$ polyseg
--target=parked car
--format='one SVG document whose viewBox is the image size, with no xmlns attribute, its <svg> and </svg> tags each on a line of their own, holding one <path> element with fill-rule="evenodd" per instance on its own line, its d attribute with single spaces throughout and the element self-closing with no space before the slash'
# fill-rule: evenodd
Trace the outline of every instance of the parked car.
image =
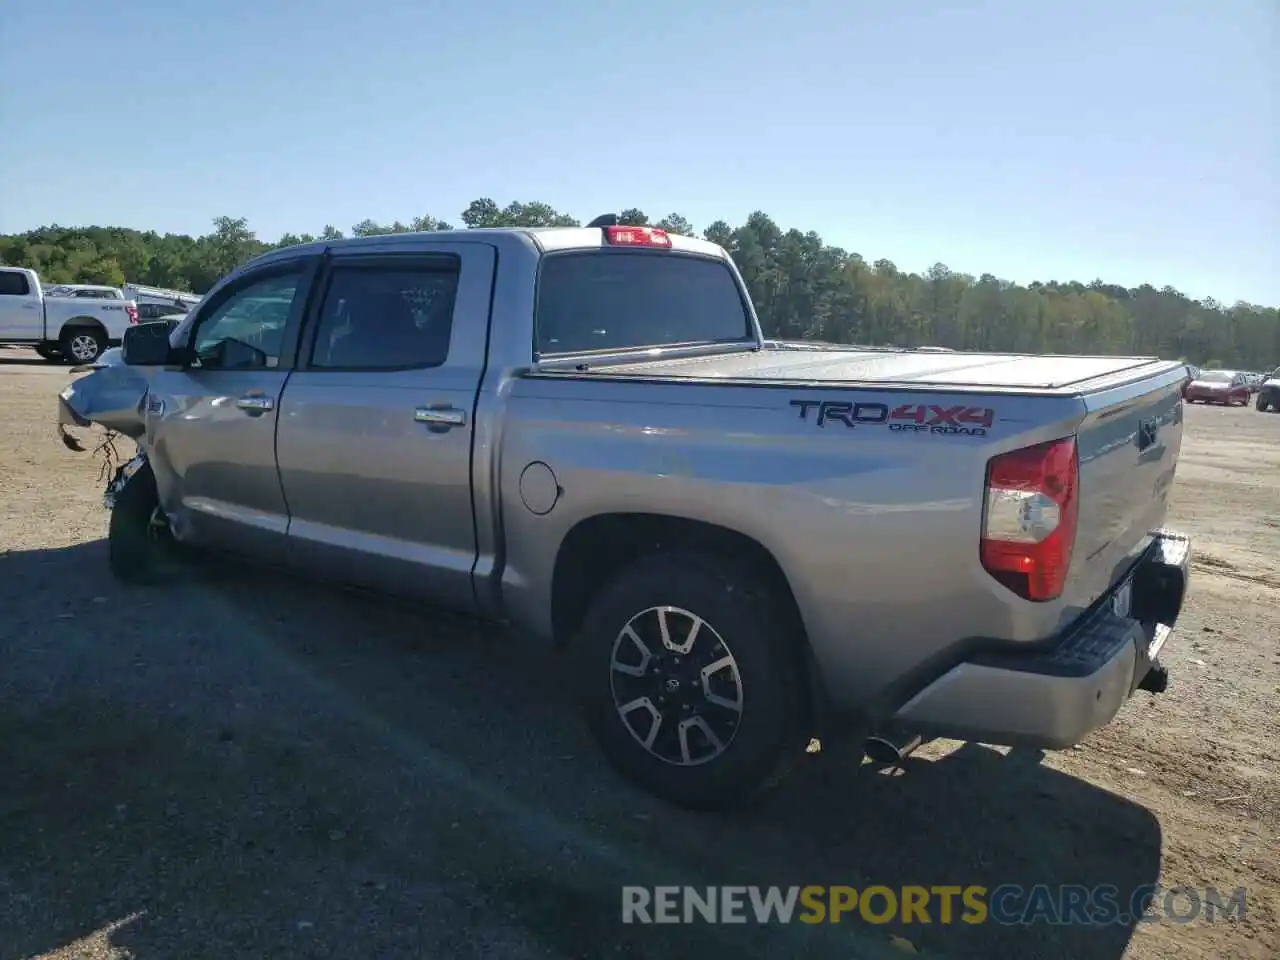
<svg viewBox="0 0 1280 960">
<path fill-rule="evenodd" d="M 100 285 L 76 284 L 62 284 L 51 287 L 44 288 L 45 297 L 54 297 L 119 300 L 127 299 L 119 288 Z"/>
<path fill-rule="evenodd" d="M 1256 405 L 1257 410 L 1264 412 L 1270 410 L 1280 412 L 1280 367 L 1276 367 L 1266 378 L 1260 386 L 1257 394 Z"/>
<path fill-rule="evenodd" d="M 1111 720 L 1135 690 L 1162 691 L 1167 674 L 1157 660 L 1184 603 L 1189 540 L 1162 529 L 1182 440 L 1182 365 L 1152 358 L 1019 356 L 864 349 L 767 349 L 742 279 L 725 250 L 708 242 L 600 219 L 587 227 L 403 234 L 291 246 L 253 260 L 220 282 L 177 328 L 142 323 L 125 334 L 122 366 L 105 367 L 68 385 L 59 399 L 63 423 L 103 422 L 137 439 L 141 452 L 110 481 L 109 565 L 120 578 L 141 579 L 168 556 L 167 542 L 215 548 L 499 620 L 562 650 L 565 673 L 606 756 L 628 778 L 675 803 L 702 808 L 729 805 L 775 780 L 811 743 L 853 737 L 878 759 L 900 759 L 926 736 L 1064 749 Z"/>
<path fill-rule="evenodd" d="M 62 360 L 69 363 L 90 363 L 109 345 L 119 345 L 126 329 L 138 320 L 136 305 L 115 288 L 83 285 L 61 285 L 51 289 L 63 292 L 61 296 L 43 291 L 37 273 L 30 269 L 0 266 L 0 344 L 29 345 L 45 360 Z"/>
<path fill-rule="evenodd" d="M 140 322 L 175 319 L 180 320 L 189 311 L 171 304 L 148 302 L 140 302 L 137 306 Z"/>
<path fill-rule="evenodd" d="M 1247 405 L 1252 395 L 1245 378 L 1244 374 L 1227 370 L 1202 370 L 1198 376 L 1186 384 L 1183 394 L 1185 401 L 1193 403 L 1211 403 L 1227 405 Z"/>
</svg>

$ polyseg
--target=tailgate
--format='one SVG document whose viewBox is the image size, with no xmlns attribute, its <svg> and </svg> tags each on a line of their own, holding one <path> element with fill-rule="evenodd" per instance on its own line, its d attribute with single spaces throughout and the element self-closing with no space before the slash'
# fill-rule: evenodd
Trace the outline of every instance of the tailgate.
<svg viewBox="0 0 1280 960">
<path fill-rule="evenodd" d="M 1183 428 L 1181 388 L 1185 380 L 1185 367 L 1176 366 L 1156 372 L 1138 381 L 1107 387 L 1083 396 L 1088 413 L 1078 429 L 1077 440 L 1080 462 L 1080 497 L 1077 532 L 1066 598 L 1073 605 L 1088 606 L 1123 576 L 1151 541 L 1151 534 L 1163 525 L 1181 444 Z"/>
</svg>

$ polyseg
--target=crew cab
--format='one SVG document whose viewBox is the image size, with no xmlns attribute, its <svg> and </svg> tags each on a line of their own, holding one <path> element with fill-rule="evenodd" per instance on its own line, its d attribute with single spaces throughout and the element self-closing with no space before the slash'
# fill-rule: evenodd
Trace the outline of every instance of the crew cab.
<svg viewBox="0 0 1280 960">
<path fill-rule="evenodd" d="M 36 271 L 23 268 L 0 266 L 0 344 L 29 345 L 45 360 L 62 360 L 69 363 L 88 363 L 94 361 L 108 346 L 119 344 L 126 329 L 138 321 L 137 304 L 125 298 L 119 289 L 90 285 L 62 285 L 45 292 Z"/>
<path fill-rule="evenodd" d="M 900 757 L 926 736 L 1064 749 L 1110 721 L 1136 689 L 1163 690 L 1166 674 L 1157 660 L 1184 603 L 1189 540 L 1162 528 L 1181 444 L 1183 365 L 1150 358 L 1046 357 L 765 343 L 740 273 L 718 245 L 601 219 L 583 228 L 471 230 L 319 242 L 267 253 L 224 278 L 176 328 L 144 323 L 125 334 L 122 362 L 71 383 L 59 398 L 63 427 L 96 421 L 137 438 L 140 453 L 110 481 L 109 560 L 116 575 L 137 581 L 161 570 L 175 545 L 210 547 L 513 624 L 529 638 L 559 647 L 595 738 L 623 775 L 675 803 L 704 809 L 731 803 L 774 781 L 812 742 L 854 737 L 878 759 Z"/>
</svg>

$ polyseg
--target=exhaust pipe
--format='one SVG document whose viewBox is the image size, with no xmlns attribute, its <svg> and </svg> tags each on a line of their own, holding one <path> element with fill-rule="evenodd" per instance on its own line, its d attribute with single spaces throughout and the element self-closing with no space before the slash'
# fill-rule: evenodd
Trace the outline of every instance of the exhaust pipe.
<svg viewBox="0 0 1280 960">
<path fill-rule="evenodd" d="M 875 731 L 867 738 L 864 748 L 865 755 L 874 763 L 885 765 L 897 764 L 904 760 L 924 742 L 922 735 L 892 727 Z"/>
</svg>

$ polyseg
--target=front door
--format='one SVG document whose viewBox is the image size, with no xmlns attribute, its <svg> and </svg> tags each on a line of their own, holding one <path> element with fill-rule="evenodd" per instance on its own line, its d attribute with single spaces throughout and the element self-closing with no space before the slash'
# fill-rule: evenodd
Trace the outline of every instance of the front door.
<svg viewBox="0 0 1280 960">
<path fill-rule="evenodd" d="M 26 273 L 18 270 L 0 270 L 0 340 L 40 340 L 43 336 L 43 305 L 39 292 L 30 282 Z"/>
<path fill-rule="evenodd" d="M 483 366 L 495 253 L 487 243 L 440 243 L 431 254 L 395 252 L 396 244 L 329 253 L 314 314 L 308 317 L 296 367 L 282 398 L 277 445 L 279 469 L 290 511 L 289 537 L 293 559 L 340 580 L 422 597 L 467 611 L 474 606 L 471 577 L 477 550 L 471 498 L 472 414 Z"/>
<path fill-rule="evenodd" d="M 164 368 L 154 375 L 146 401 L 147 445 L 162 503 L 180 539 L 282 559 L 289 517 L 275 461 L 275 439 L 281 394 L 291 366 L 290 337 L 295 337 L 307 288 L 315 270 L 315 257 L 274 264 L 240 277 L 213 292 L 190 325 L 181 327 L 197 357 L 188 368 Z"/>
</svg>

